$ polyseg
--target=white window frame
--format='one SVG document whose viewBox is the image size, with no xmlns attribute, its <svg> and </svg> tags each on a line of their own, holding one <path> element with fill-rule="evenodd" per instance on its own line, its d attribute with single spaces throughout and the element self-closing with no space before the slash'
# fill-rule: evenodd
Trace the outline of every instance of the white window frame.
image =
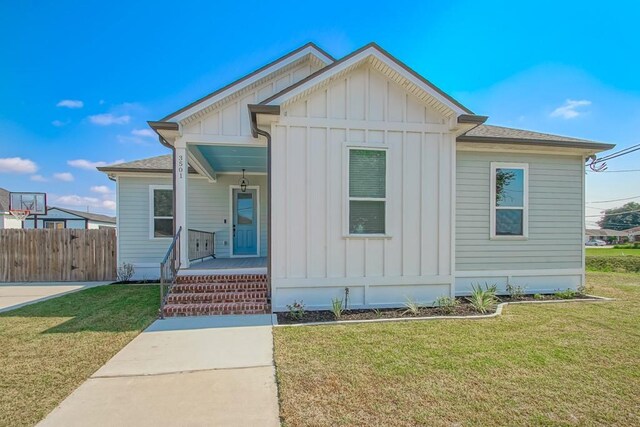
<svg viewBox="0 0 640 427">
<path fill-rule="evenodd" d="M 149 240 L 168 240 L 173 239 L 173 236 L 161 237 L 156 237 L 155 234 L 154 223 L 156 218 L 161 219 L 167 219 L 172 218 L 175 222 L 175 206 L 173 207 L 174 213 L 173 217 L 160 216 L 156 217 L 154 214 L 154 204 L 155 190 L 170 190 L 175 191 L 172 185 L 150 185 L 149 188 Z"/>
<path fill-rule="evenodd" d="M 343 190 L 345 203 L 343 211 L 343 236 L 346 238 L 390 238 L 389 229 L 389 195 L 389 152 L 388 147 L 381 147 L 362 144 L 355 144 L 351 143 L 345 145 L 344 154 L 344 169 L 343 173 L 344 179 L 344 183 Z M 350 155 L 352 150 L 385 151 L 385 198 L 380 198 L 351 197 L 349 193 L 350 181 Z M 350 201 L 383 201 L 385 204 L 385 233 L 356 234 L 350 232 Z"/>
<path fill-rule="evenodd" d="M 527 240 L 529 235 L 529 163 L 496 162 L 491 162 L 490 193 L 490 240 Z M 497 169 L 518 169 L 523 170 L 523 207 L 498 207 L 496 204 L 496 175 Z M 523 234 L 518 236 L 504 235 L 496 235 L 496 213 L 497 209 L 510 209 L 523 211 Z"/>
</svg>

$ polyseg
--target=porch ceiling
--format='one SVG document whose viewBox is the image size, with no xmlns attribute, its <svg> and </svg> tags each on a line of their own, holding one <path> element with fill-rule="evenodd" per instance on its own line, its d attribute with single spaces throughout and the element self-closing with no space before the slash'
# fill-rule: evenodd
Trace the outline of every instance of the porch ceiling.
<svg viewBox="0 0 640 427">
<path fill-rule="evenodd" d="M 247 173 L 266 173 L 267 169 L 267 151 L 266 147 L 250 147 L 228 146 L 204 145 L 198 145 L 196 148 L 211 166 L 215 172 L 239 172 L 244 168 Z"/>
</svg>

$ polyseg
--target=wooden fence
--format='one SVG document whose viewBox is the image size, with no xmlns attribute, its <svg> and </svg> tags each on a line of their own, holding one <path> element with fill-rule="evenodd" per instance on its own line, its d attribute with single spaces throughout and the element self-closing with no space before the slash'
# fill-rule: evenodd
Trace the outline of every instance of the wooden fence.
<svg viewBox="0 0 640 427">
<path fill-rule="evenodd" d="M 95 230 L 79 229 L 0 229 L 0 282 L 34 282 L 57 281 L 100 281 L 115 280 L 117 264 L 116 255 L 116 229 L 99 229 Z"/>
</svg>

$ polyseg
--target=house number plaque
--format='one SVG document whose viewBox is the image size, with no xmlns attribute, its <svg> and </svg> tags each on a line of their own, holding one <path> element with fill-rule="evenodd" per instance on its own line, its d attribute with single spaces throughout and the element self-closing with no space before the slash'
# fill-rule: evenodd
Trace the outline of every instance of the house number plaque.
<svg viewBox="0 0 640 427">
<path fill-rule="evenodd" d="M 177 164 L 178 175 L 181 180 L 184 176 L 183 177 L 184 167 L 184 157 L 183 155 L 179 155 L 178 157 Z"/>
</svg>

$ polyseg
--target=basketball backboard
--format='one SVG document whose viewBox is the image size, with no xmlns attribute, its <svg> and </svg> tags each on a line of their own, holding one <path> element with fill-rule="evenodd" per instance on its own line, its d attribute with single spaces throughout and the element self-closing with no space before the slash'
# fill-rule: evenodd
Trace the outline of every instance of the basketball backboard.
<svg viewBox="0 0 640 427">
<path fill-rule="evenodd" d="M 46 193 L 28 192 L 10 192 L 9 210 L 28 210 L 30 215 L 46 215 L 47 211 L 46 197 Z"/>
</svg>

